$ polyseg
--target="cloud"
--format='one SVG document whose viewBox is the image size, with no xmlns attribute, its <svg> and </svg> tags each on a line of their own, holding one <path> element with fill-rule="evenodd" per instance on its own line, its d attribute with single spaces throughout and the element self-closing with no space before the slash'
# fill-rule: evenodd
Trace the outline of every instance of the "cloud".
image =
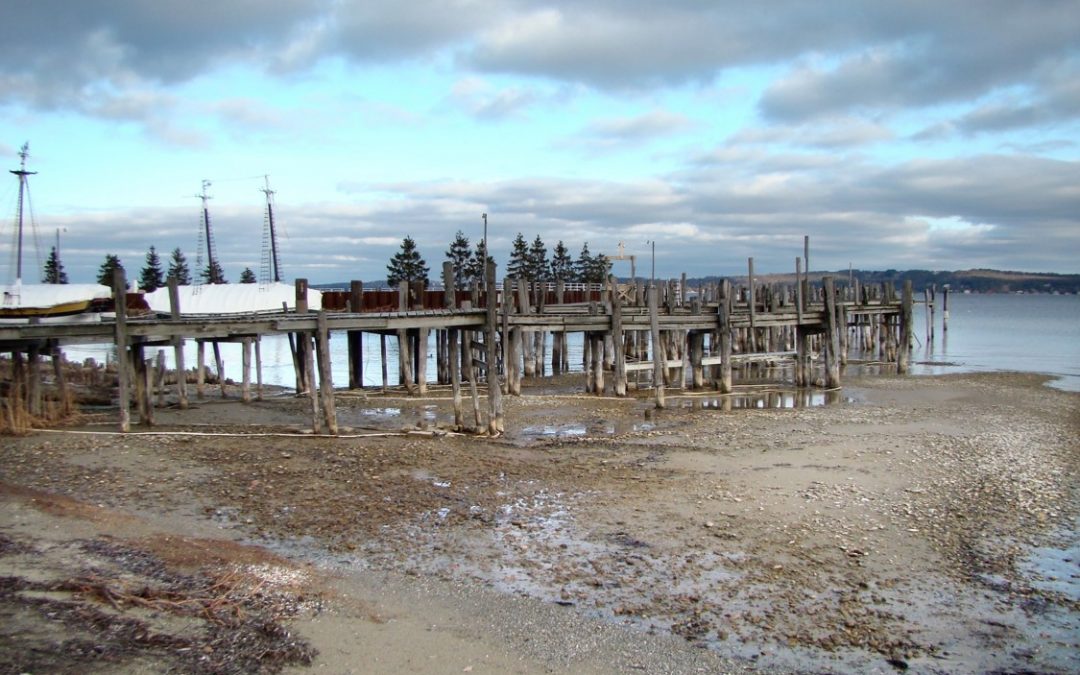
<svg viewBox="0 0 1080 675">
<path fill-rule="evenodd" d="M 835 52 L 831 59 L 805 57 L 765 91 L 760 102 L 761 113 L 770 120 L 796 122 L 853 110 L 893 110 L 906 106 L 924 107 L 952 102 L 972 101 L 1018 84 L 1028 84 L 1035 100 L 1042 98 L 1049 83 L 1031 79 L 1040 71 L 1071 70 L 1077 54 L 1076 35 L 1080 33 L 1080 14 L 1071 3 L 1042 4 L 1036 11 L 1027 3 L 953 3 L 947 5 L 909 4 L 909 15 L 898 19 L 895 30 L 875 36 L 867 32 L 865 42 L 849 53 Z M 902 3 L 891 8 L 903 12 Z"/>
<path fill-rule="evenodd" d="M 1003 155 L 986 155 L 946 160 L 916 160 L 883 166 L 848 160 L 811 172 L 780 173 L 785 158 L 744 152 L 738 160 L 694 165 L 668 178 L 617 181 L 534 178 L 499 181 L 402 182 L 368 186 L 349 204 L 278 204 L 283 266 L 288 277 L 305 276 L 314 281 L 377 280 L 405 234 L 413 237 L 429 266 L 439 265 L 457 229 L 475 241 L 481 234 L 480 213 L 489 213 L 489 235 L 496 258 L 503 264 L 518 231 L 530 240 L 539 234 L 551 250 L 559 239 L 575 254 L 586 241 L 594 253 L 614 253 L 619 242 L 641 262 L 649 255 L 648 239 L 657 241 L 658 275 L 739 274 L 751 255 L 760 271 L 788 271 L 801 251 L 803 235 L 810 235 L 814 269 L 909 267 L 956 269 L 974 266 L 1051 271 L 1072 271 L 1080 237 L 1075 225 L 1075 204 L 1080 202 L 1080 163 Z M 165 252 L 179 245 L 194 264 L 198 233 L 192 207 L 100 213 L 51 219 L 50 226 L 65 227 L 63 262 L 74 280 L 92 279 L 105 251 L 119 253 L 130 271 L 137 271 L 150 244 Z M 219 254 L 228 275 L 235 277 L 245 265 L 257 270 L 261 219 L 257 208 L 213 204 L 213 215 Z"/>
<path fill-rule="evenodd" d="M 518 87 L 499 87 L 479 77 L 467 77 L 459 80 L 454 84 L 448 99 L 451 105 L 465 111 L 471 116 L 486 120 L 498 120 L 525 115 L 524 110 L 537 103 L 546 100 L 550 97 L 540 92 L 536 88 Z"/>
<path fill-rule="evenodd" d="M 766 145 L 783 144 L 793 146 L 826 149 L 840 149 L 857 147 L 893 139 L 893 133 L 886 127 L 873 121 L 845 116 L 817 121 L 813 123 L 801 124 L 789 126 L 779 125 L 755 128 L 745 128 L 732 135 L 729 142 L 735 145 L 744 144 Z"/>
</svg>

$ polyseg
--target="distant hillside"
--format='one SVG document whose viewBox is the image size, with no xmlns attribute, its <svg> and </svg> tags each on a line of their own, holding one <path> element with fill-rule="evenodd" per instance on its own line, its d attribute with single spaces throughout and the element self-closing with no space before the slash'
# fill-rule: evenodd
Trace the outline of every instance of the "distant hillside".
<svg viewBox="0 0 1080 675">
<path fill-rule="evenodd" d="M 910 279 L 916 292 L 935 284 L 939 290 L 948 284 L 953 292 L 968 291 L 978 293 L 1058 293 L 1075 294 L 1080 293 L 1080 274 L 1035 273 L 981 269 L 956 271 L 898 270 L 873 271 L 856 269 L 849 272 L 862 283 L 880 284 L 889 280 L 899 286 Z M 794 283 L 794 273 L 789 274 L 755 275 L 759 281 L 769 283 Z M 832 272 L 816 271 L 810 273 L 811 279 L 819 279 L 826 274 L 833 274 L 840 280 L 848 280 L 849 270 L 845 269 Z M 687 280 L 693 284 L 716 282 L 719 277 L 708 277 L 703 279 Z M 744 276 L 733 278 L 745 280 Z"/>
</svg>

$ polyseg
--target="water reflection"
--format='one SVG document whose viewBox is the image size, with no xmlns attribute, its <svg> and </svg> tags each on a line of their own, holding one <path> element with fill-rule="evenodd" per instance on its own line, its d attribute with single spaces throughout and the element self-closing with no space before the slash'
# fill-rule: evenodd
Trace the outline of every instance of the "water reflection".
<svg viewBox="0 0 1080 675">
<path fill-rule="evenodd" d="M 761 392 L 741 393 L 723 396 L 684 399 L 679 402 L 682 407 L 697 410 L 717 410 L 728 411 L 740 409 L 788 409 L 817 407 L 834 404 L 855 402 L 853 398 L 845 395 L 839 390 L 825 390 L 799 389 Z"/>
</svg>

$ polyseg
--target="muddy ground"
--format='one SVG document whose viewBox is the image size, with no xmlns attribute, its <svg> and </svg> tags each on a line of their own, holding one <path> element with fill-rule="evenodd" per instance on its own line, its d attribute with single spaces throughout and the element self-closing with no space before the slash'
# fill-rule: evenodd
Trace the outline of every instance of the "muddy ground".
<svg viewBox="0 0 1080 675">
<path fill-rule="evenodd" d="M 850 378 L 843 392 L 811 398 L 757 386 L 726 400 L 711 394 L 670 395 L 663 411 L 646 398 L 600 399 L 579 394 L 574 379 L 532 388 L 506 401 L 508 433 L 494 440 L 452 433 L 449 395 L 438 390 L 422 400 L 393 395 L 339 396 L 340 439 L 305 435 L 309 403 L 286 394 L 249 404 L 211 398 L 186 411 L 159 409 L 151 434 L 115 435 L 112 416 L 85 416 L 80 425 L 3 439 L 0 473 L 0 665 L 5 672 L 547 672 L 1080 672 L 1080 481 L 1080 395 L 1048 388 L 1037 375 L 980 374 L 927 378 Z"/>
</svg>

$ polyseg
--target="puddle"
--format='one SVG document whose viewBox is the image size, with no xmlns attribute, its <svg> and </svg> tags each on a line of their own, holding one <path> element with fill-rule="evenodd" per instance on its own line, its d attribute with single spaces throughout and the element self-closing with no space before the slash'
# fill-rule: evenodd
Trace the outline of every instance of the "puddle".
<svg viewBox="0 0 1080 675">
<path fill-rule="evenodd" d="M 1041 591 L 1062 597 L 1073 602 L 1080 602 L 1080 519 L 1072 530 L 1057 531 L 1054 545 L 1031 548 L 1029 553 L 1019 564 L 1020 571 L 1026 576 L 1033 587 Z"/>
</svg>

